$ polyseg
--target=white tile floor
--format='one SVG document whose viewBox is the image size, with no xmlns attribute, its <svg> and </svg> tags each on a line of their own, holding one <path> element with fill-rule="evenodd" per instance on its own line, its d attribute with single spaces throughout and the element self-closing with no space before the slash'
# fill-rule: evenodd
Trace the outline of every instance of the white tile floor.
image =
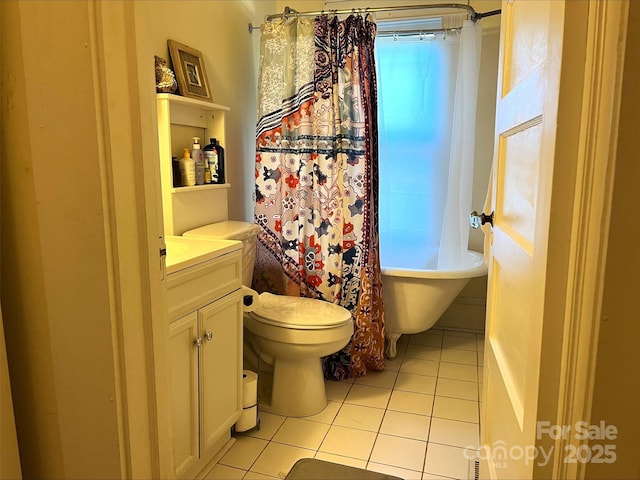
<svg viewBox="0 0 640 480">
<path fill-rule="evenodd" d="M 237 441 L 205 478 L 209 480 L 258 479 L 283 478 L 299 458 L 316 458 L 398 476 L 407 480 L 452 478 L 466 480 L 468 476 L 468 460 L 479 443 L 479 402 L 482 383 L 483 335 L 432 329 L 420 334 L 402 336 L 399 343 L 397 359 L 388 362 L 384 372 L 370 372 L 366 377 L 340 382 L 327 382 L 328 407 L 313 417 L 297 418 L 260 413 L 261 429 L 246 435 L 237 435 Z"/>
</svg>

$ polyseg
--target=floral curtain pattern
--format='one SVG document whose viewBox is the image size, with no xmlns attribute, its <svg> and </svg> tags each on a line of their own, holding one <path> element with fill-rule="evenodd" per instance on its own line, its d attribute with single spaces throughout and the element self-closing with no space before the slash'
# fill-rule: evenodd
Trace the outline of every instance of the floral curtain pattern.
<svg viewBox="0 0 640 480">
<path fill-rule="evenodd" d="M 260 227 L 253 287 L 257 290 L 315 298 L 342 305 L 350 311 L 354 320 L 355 330 L 351 342 L 341 351 L 323 360 L 325 377 L 336 380 L 364 375 L 368 369 L 383 370 L 384 329 L 378 231 L 377 101 L 374 56 L 375 24 L 359 15 L 353 15 L 341 21 L 336 17 L 321 16 L 313 20 L 300 19 L 265 24 L 262 32 L 256 155 L 255 223 Z"/>
</svg>

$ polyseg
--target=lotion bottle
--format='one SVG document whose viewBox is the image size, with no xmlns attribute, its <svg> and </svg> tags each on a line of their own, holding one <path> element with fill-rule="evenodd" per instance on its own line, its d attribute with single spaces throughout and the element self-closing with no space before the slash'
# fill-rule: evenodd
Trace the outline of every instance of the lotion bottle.
<svg viewBox="0 0 640 480">
<path fill-rule="evenodd" d="M 193 137 L 193 145 L 191 153 L 191 156 L 195 163 L 196 175 L 196 185 L 203 185 L 205 177 L 204 172 L 204 156 L 199 143 L 200 140 L 199 137 Z"/>
<path fill-rule="evenodd" d="M 183 156 L 180 160 L 180 167 L 182 179 L 182 186 L 194 186 L 196 182 L 195 162 L 191 157 L 188 148 L 184 148 L 184 152 Z"/>
</svg>

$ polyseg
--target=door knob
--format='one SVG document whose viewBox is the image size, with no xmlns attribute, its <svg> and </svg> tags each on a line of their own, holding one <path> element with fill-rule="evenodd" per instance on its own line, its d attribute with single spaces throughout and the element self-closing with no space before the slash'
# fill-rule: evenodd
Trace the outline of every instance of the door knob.
<svg viewBox="0 0 640 480">
<path fill-rule="evenodd" d="M 472 228 L 477 229 L 482 225 L 489 223 L 493 228 L 493 218 L 494 212 L 488 215 L 483 213 L 479 215 L 477 211 L 473 211 L 470 215 L 470 224 Z"/>
<path fill-rule="evenodd" d="M 205 333 L 205 337 L 208 342 L 212 341 L 213 337 L 213 332 L 209 330 Z"/>
</svg>

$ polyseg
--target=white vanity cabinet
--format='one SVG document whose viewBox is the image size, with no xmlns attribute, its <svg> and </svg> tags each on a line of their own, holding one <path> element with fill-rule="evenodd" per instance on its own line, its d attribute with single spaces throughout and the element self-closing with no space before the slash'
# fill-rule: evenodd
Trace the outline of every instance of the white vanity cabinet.
<svg viewBox="0 0 640 480">
<path fill-rule="evenodd" d="M 176 478 L 194 478 L 213 462 L 231 441 L 230 430 L 242 413 L 242 332 L 241 257 L 240 242 L 200 240 L 167 237 L 167 293 L 169 313 L 169 344 L 171 415 L 174 473 Z M 222 246 L 200 256 L 194 245 L 200 246 L 210 244 Z"/>
<path fill-rule="evenodd" d="M 228 169 L 225 164 L 226 183 L 201 185 L 186 187 L 173 187 L 172 157 L 182 158 L 185 148 L 192 149 L 192 137 L 196 136 L 200 138 L 201 149 L 209 144 L 210 138 L 216 138 L 224 148 L 226 144 L 226 114 L 230 111 L 229 107 L 173 94 L 160 93 L 156 94 L 162 199 L 165 235 L 180 235 L 188 230 L 227 219 L 228 211 Z M 216 208 L 204 208 L 214 204 Z"/>
</svg>

